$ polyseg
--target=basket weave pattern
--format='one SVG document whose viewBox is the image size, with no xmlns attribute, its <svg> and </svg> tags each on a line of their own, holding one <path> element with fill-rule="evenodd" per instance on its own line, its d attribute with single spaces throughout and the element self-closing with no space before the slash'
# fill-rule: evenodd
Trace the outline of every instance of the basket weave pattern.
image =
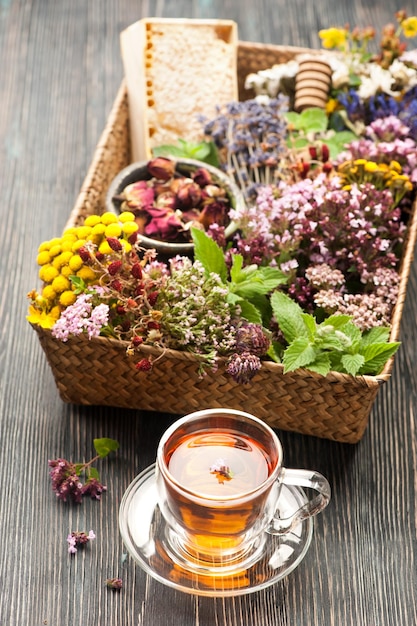
<svg viewBox="0 0 417 626">
<path fill-rule="evenodd" d="M 188 353 L 168 350 L 155 362 L 151 372 L 138 372 L 126 353 L 127 343 L 101 337 L 90 340 L 84 336 L 73 338 L 64 343 L 51 337 L 50 331 L 34 325 L 63 401 L 77 404 L 114 406 L 179 414 L 210 407 L 227 407 L 245 410 L 263 419 L 273 427 L 348 443 L 356 443 L 364 434 L 371 409 L 380 385 L 389 379 L 393 360 L 388 361 L 381 375 L 352 377 L 344 374 L 331 373 L 325 377 L 303 370 L 284 374 L 282 365 L 266 362 L 248 385 L 239 385 L 226 375 L 221 361 L 217 372 L 209 372 L 202 378 L 198 375 L 198 360 Z M 88 214 L 101 214 L 105 209 L 105 196 L 111 181 L 119 171 L 130 163 L 129 112 L 126 85 L 122 83 L 85 180 L 66 227 L 82 224 Z M 239 87 L 242 99 L 249 93 L 242 90 L 246 75 L 287 61 L 306 49 L 247 43 L 240 42 L 238 50 Z M 415 210 L 408 226 L 408 236 L 403 257 L 399 295 L 392 319 L 391 341 L 398 340 L 402 311 L 417 232 L 417 213 Z M 161 350 L 143 346 L 143 355 L 160 356 Z"/>
</svg>

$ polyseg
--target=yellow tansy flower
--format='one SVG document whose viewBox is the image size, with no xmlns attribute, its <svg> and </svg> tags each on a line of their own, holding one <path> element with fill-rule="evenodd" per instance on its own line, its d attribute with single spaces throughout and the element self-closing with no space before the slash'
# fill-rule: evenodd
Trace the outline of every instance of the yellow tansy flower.
<svg viewBox="0 0 417 626">
<path fill-rule="evenodd" d="M 119 221 L 123 223 L 130 221 L 134 221 L 135 217 L 133 213 L 129 211 L 123 211 L 119 216 Z"/>
<path fill-rule="evenodd" d="M 128 221 L 123 224 L 122 229 L 123 233 L 129 236 L 138 230 L 138 225 L 133 221 Z"/>
<path fill-rule="evenodd" d="M 59 244 L 56 244 L 50 247 L 49 251 L 49 255 L 52 257 L 54 257 L 58 255 L 62 252 L 61 243 L 60 241 Z"/>
<path fill-rule="evenodd" d="M 85 219 L 84 224 L 86 226 L 93 227 L 99 223 L 100 223 L 101 219 L 100 216 L 96 215 L 90 215 Z"/>
<path fill-rule="evenodd" d="M 68 264 L 71 270 L 74 272 L 78 271 L 82 266 L 83 262 L 80 256 L 76 254 L 72 256 L 73 257 L 69 260 Z"/>
<path fill-rule="evenodd" d="M 49 250 L 50 244 L 49 246 L 49 242 L 45 242 L 41 243 L 38 249 L 38 253 Z"/>
<path fill-rule="evenodd" d="M 53 279 L 59 275 L 59 273 L 57 269 L 51 265 L 45 265 L 40 268 L 39 272 L 39 276 L 42 281 L 46 283 L 49 283 L 53 281 Z"/>
<path fill-rule="evenodd" d="M 39 253 L 37 257 L 37 264 L 42 266 L 47 264 L 51 261 L 51 257 L 50 256 L 49 251 L 45 250 L 40 252 Z"/>
<path fill-rule="evenodd" d="M 91 227 L 89 226 L 81 226 L 77 228 L 77 234 L 79 240 L 84 239 L 84 240 L 90 235 L 91 231 Z"/>
<path fill-rule="evenodd" d="M 59 275 L 53 281 L 51 286 L 54 289 L 56 293 L 61 293 L 67 290 L 69 290 L 71 285 L 70 282 L 65 276 Z"/>
<path fill-rule="evenodd" d="M 73 243 L 72 248 L 71 248 L 74 253 L 76 253 L 79 249 L 80 248 L 86 244 L 86 240 L 85 239 L 81 239 Z"/>
<path fill-rule="evenodd" d="M 51 285 L 48 285 L 43 288 L 42 293 L 43 298 L 49 302 L 51 302 L 55 300 L 57 294 Z"/>
<path fill-rule="evenodd" d="M 99 252 L 105 255 L 108 254 L 112 254 L 113 250 L 110 247 L 106 240 L 104 240 L 99 246 Z"/>
<path fill-rule="evenodd" d="M 111 223 L 115 223 L 118 221 L 116 215 L 110 212 L 106 212 L 102 214 L 101 218 L 101 222 L 106 225 L 113 224 Z"/>
<path fill-rule="evenodd" d="M 109 225 L 108 225 L 105 230 L 105 236 L 108 237 L 114 237 L 116 238 L 120 236 L 122 231 L 121 227 L 118 223 L 114 223 Z"/>
<path fill-rule="evenodd" d="M 69 266 L 70 265 L 64 265 L 60 270 L 62 275 L 68 278 L 75 273 L 74 272 Z"/>
<path fill-rule="evenodd" d="M 67 307 L 71 305 L 75 302 L 76 298 L 76 296 L 74 292 L 69 290 L 66 290 L 61 294 L 59 298 L 59 302 L 62 306 Z"/>
<path fill-rule="evenodd" d="M 97 275 L 90 267 L 86 266 L 84 266 L 77 272 L 77 276 L 79 277 L 86 282 L 93 282 L 97 280 Z"/>
</svg>

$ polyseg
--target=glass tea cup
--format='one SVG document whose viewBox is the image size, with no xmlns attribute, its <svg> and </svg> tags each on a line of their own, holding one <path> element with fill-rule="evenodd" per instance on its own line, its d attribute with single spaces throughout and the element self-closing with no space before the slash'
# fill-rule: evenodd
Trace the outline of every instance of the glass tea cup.
<svg viewBox="0 0 417 626">
<path fill-rule="evenodd" d="M 328 481 L 316 471 L 284 468 L 282 446 L 275 432 L 263 421 L 245 412 L 229 409 L 208 409 L 192 413 L 174 422 L 163 435 L 158 446 L 156 465 L 156 479 L 159 507 L 166 522 L 166 543 L 172 560 L 179 565 L 197 573 L 217 575 L 250 567 L 261 558 L 267 534 L 280 535 L 289 533 L 302 521 L 319 513 L 327 506 L 330 498 L 330 487 Z M 281 485 L 310 488 L 317 493 L 288 517 L 281 519 L 279 512 Z"/>
</svg>

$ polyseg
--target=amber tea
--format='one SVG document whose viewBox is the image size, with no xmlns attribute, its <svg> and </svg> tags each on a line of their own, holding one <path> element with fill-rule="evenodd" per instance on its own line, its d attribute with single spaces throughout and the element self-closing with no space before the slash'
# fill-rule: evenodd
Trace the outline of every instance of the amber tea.
<svg viewBox="0 0 417 626">
<path fill-rule="evenodd" d="M 267 450 L 256 441 L 243 433 L 231 431 L 216 431 L 210 432 L 202 431 L 184 436 L 177 444 L 174 450 L 167 453 L 167 463 L 169 472 L 178 483 L 187 490 L 206 498 L 218 498 L 222 499 L 249 492 L 259 487 L 268 477 L 273 467 L 272 461 Z"/>
<path fill-rule="evenodd" d="M 240 545 L 248 540 L 248 534 L 258 534 L 257 526 L 265 525 L 267 516 L 272 517 L 276 500 L 276 490 L 271 485 L 281 460 L 275 444 L 267 432 L 256 423 L 237 420 L 235 415 L 220 412 L 213 418 L 183 423 L 165 441 L 162 449 L 163 465 L 167 472 L 163 486 L 163 500 L 166 504 L 165 514 L 173 527 L 191 530 L 185 532 L 186 550 L 200 559 L 217 554 L 237 553 Z"/>
</svg>

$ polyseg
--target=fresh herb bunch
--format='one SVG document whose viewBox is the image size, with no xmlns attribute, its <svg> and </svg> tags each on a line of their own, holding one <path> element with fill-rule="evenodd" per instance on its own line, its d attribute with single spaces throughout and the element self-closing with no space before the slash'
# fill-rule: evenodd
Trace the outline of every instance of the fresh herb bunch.
<svg viewBox="0 0 417 626">
<path fill-rule="evenodd" d="M 81 503 L 84 496 L 88 495 L 93 499 L 100 500 L 102 493 L 107 490 L 107 487 L 101 483 L 99 474 L 96 468 L 92 466 L 97 460 L 107 457 L 110 453 L 118 450 L 119 446 L 118 442 L 109 438 L 96 438 L 93 443 L 97 454 L 89 462 L 74 463 L 62 458 L 53 459 L 48 461 L 52 486 L 57 498 L 65 502 L 71 500 L 77 503 Z"/>
</svg>

